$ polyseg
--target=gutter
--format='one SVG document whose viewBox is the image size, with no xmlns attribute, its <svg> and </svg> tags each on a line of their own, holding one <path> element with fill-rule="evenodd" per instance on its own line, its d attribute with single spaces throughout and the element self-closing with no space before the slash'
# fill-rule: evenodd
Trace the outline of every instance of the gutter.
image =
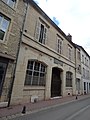
<svg viewBox="0 0 90 120">
<path fill-rule="evenodd" d="M 19 55 L 20 47 L 21 47 L 22 39 L 24 28 L 26 18 L 28 7 L 28 0 L 27 0 L 26 4 L 25 7 L 26 5 L 25 12 L 23 22 L 21 31 L 20 32 L 20 39 L 18 45 L 17 53 L 16 56 L 16 60 L 13 74 L 11 85 L 9 91 L 9 96 L 8 94 L 9 97 L 8 99 L 8 103 L 7 107 L 11 106 L 10 105 L 12 92 L 15 78 L 16 69 Z M 25 4 L 24 0 L 23 1 Z"/>
</svg>

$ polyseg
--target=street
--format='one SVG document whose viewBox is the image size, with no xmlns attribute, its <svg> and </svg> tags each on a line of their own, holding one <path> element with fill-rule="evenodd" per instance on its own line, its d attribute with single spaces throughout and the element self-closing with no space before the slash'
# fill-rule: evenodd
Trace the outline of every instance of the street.
<svg viewBox="0 0 90 120">
<path fill-rule="evenodd" d="M 20 117 L 14 118 L 11 120 L 90 120 L 90 98 L 88 98 L 81 100 L 77 100 L 73 102 L 63 105 L 60 105 L 56 107 L 50 108 L 49 109 L 40 111 L 35 113 L 24 115 Z"/>
</svg>

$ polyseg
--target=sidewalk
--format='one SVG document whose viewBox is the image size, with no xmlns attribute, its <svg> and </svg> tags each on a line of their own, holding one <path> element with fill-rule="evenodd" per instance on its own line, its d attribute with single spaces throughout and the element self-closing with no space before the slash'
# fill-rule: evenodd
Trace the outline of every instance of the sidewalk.
<svg viewBox="0 0 90 120">
<path fill-rule="evenodd" d="M 8 107 L 10 108 L 0 108 L 0 120 L 4 120 L 3 119 L 5 120 L 5 118 L 9 119 L 13 117 L 22 115 L 22 112 L 23 106 L 26 106 L 26 110 L 28 114 L 29 113 L 36 112 L 40 110 L 45 109 L 56 106 L 61 104 L 65 104 L 73 101 L 76 101 L 76 97 L 74 96 L 70 96 L 68 97 L 60 98 L 47 100 L 45 101 L 39 101 L 35 103 L 27 103 L 19 105 L 13 106 Z M 85 99 L 86 98 L 90 97 L 90 94 L 86 95 L 82 95 L 77 97 L 79 98 L 77 100 Z"/>
</svg>

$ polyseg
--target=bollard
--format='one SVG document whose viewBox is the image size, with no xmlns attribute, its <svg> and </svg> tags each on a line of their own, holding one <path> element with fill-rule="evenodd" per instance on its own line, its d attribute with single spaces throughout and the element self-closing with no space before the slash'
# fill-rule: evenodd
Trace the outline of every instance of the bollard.
<svg viewBox="0 0 90 120">
<path fill-rule="evenodd" d="M 26 112 L 26 106 L 24 106 L 22 112 L 24 115 Z"/>
<path fill-rule="evenodd" d="M 77 95 L 76 94 L 76 99 L 78 99 Z"/>
</svg>

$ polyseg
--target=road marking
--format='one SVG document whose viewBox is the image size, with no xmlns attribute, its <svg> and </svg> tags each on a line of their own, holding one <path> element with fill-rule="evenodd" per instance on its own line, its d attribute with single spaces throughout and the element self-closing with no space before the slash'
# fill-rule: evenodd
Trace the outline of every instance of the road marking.
<svg viewBox="0 0 90 120">
<path fill-rule="evenodd" d="M 72 118 L 73 118 L 81 113 L 90 107 L 90 105 L 87 106 L 78 111 L 69 117 L 65 119 L 67 120 L 72 120 Z"/>
</svg>

